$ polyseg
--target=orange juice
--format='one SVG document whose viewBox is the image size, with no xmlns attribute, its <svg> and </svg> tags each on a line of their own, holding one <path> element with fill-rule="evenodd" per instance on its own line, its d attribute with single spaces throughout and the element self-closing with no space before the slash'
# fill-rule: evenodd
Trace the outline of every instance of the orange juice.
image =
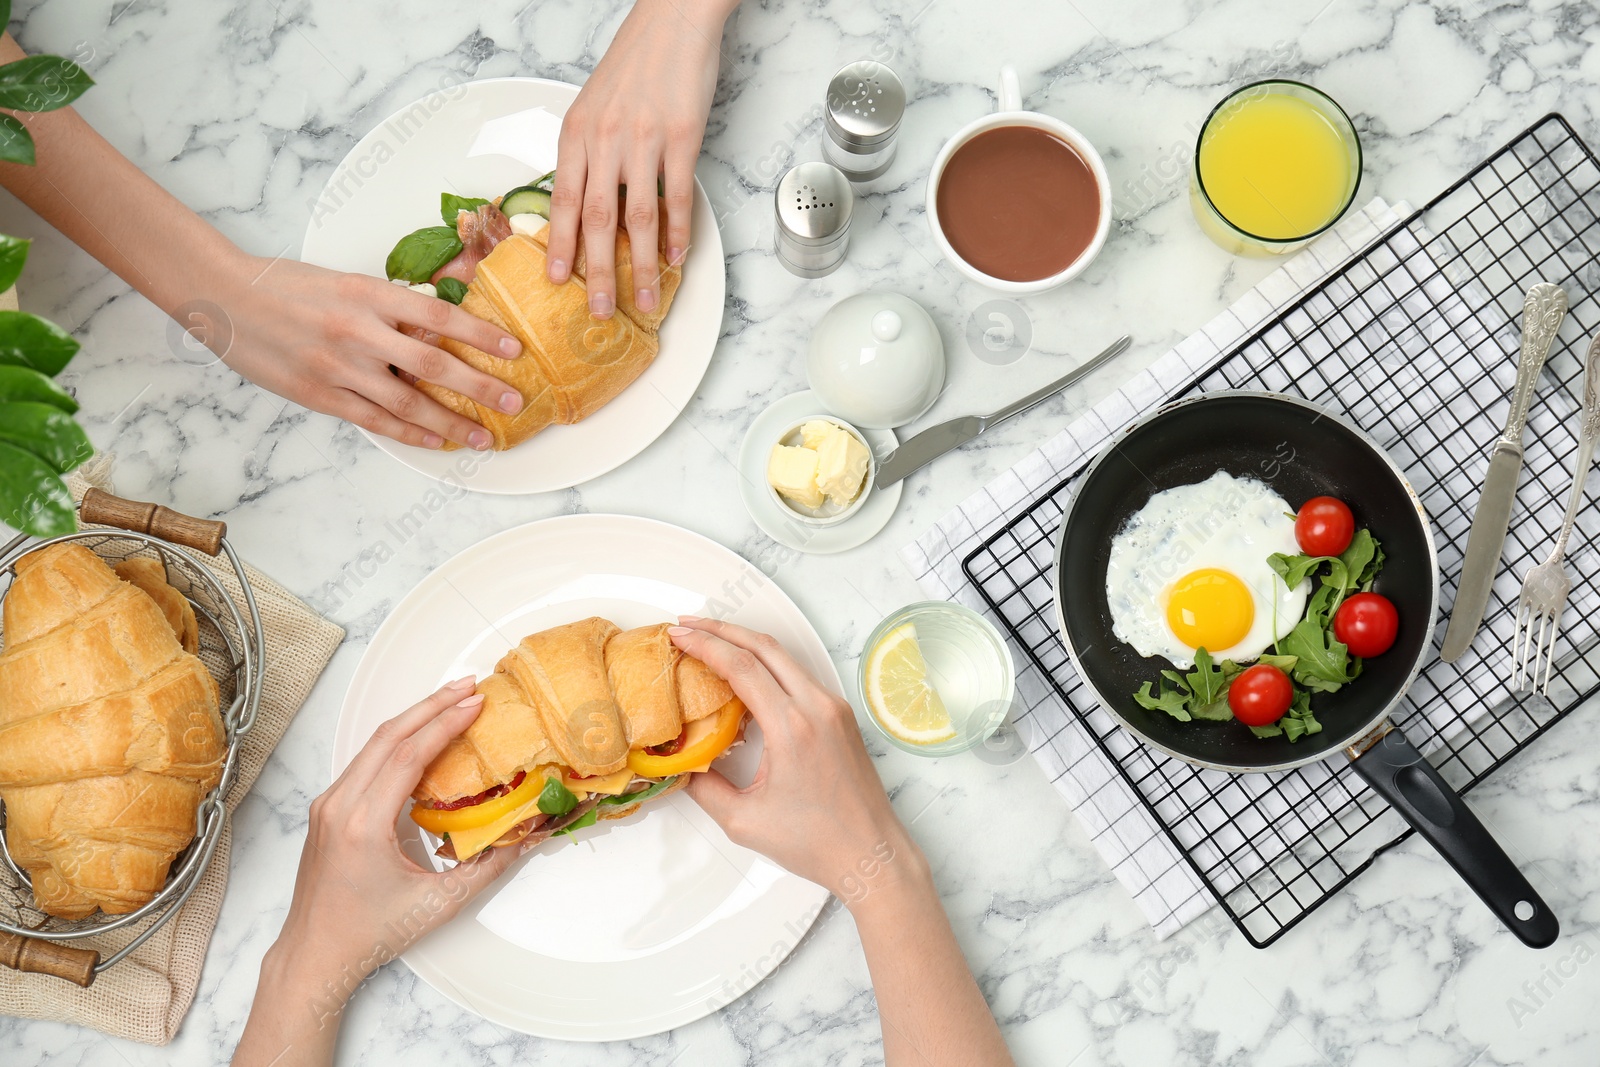
<svg viewBox="0 0 1600 1067">
<path fill-rule="evenodd" d="M 1291 241 L 1311 235 L 1333 222 L 1348 204 L 1359 175 L 1354 133 L 1342 112 L 1330 116 L 1329 110 L 1293 91 L 1281 91 L 1275 86 L 1256 86 L 1223 105 L 1209 121 L 1199 140 L 1197 168 L 1204 195 L 1222 218 L 1244 234 L 1270 241 Z"/>
</svg>

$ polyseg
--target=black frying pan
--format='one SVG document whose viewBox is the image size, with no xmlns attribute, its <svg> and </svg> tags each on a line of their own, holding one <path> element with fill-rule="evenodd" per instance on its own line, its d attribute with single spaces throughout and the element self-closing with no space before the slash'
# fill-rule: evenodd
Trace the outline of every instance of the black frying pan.
<svg viewBox="0 0 1600 1067">
<path fill-rule="evenodd" d="M 1145 742 L 1184 761 L 1232 772 L 1276 771 L 1304 765 L 1343 749 L 1357 772 L 1436 848 L 1514 934 L 1531 947 L 1546 947 L 1557 938 L 1559 922 L 1475 815 L 1402 733 L 1392 728 L 1388 717 L 1430 655 L 1438 603 L 1437 558 L 1431 528 L 1420 502 L 1399 469 L 1370 438 L 1342 418 L 1296 398 L 1268 393 L 1215 392 L 1168 405 L 1122 431 L 1088 468 L 1063 519 L 1055 569 L 1057 618 L 1074 663 L 1103 706 Z M 1400 620 L 1399 639 L 1386 654 L 1366 660 L 1361 676 L 1335 693 L 1314 694 L 1313 705 L 1324 730 L 1296 741 L 1258 738 L 1238 722 L 1180 722 L 1163 712 L 1145 710 L 1132 697 L 1143 682 L 1157 680 L 1165 659 L 1143 657 L 1114 636 L 1104 584 L 1111 543 L 1116 532 L 1158 491 L 1205 480 L 1219 470 L 1263 481 L 1295 508 L 1314 495 L 1342 498 L 1382 544 L 1387 559 L 1375 588 L 1395 604 Z"/>
</svg>

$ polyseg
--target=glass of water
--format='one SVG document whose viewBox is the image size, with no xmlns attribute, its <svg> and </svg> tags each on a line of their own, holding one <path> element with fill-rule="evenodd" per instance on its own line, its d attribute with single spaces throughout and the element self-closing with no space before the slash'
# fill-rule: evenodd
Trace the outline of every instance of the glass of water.
<svg viewBox="0 0 1600 1067">
<path fill-rule="evenodd" d="M 1015 692 L 1015 672 L 1009 651 L 998 629 L 980 614 L 956 602 L 932 601 L 910 604 L 889 615 L 872 631 L 860 656 L 857 681 L 861 704 L 886 740 L 907 752 L 936 757 L 967 751 L 991 736 L 1007 717 Z M 884 675 L 892 669 L 884 666 L 887 659 L 903 660 L 916 655 L 907 646 L 908 638 L 920 654 L 927 684 L 933 689 L 949 718 L 946 726 L 935 711 L 907 726 L 903 708 L 886 707 Z"/>
</svg>

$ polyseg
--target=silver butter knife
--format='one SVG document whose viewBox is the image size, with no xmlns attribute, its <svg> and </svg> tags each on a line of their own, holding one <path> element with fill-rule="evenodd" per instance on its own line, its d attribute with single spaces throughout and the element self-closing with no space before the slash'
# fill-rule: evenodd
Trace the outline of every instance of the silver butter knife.
<svg viewBox="0 0 1600 1067">
<path fill-rule="evenodd" d="M 1462 573 L 1440 655 L 1444 662 L 1454 662 L 1468 649 L 1479 627 L 1500 562 L 1524 454 L 1522 436 L 1535 386 L 1568 308 L 1568 297 L 1560 287 L 1542 282 L 1530 288 L 1524 304 L 1521 352 L 1506 427 L 1493 446 L 1482 493 L 1472 522 Z"/>
<path fill-rule="evenodd" d="M 991 414 L 956 418 L 919 432 L 898 447 L 879 463 L 875 485 L 880 489 L 893 485 L 943 454 L 975 438 L 1000 422 L 1026 410 L 1073 384 L 1127 349 L 1132 341 L 1126 334 L 1103 351 L 1061 378 Z"/>
</svg>

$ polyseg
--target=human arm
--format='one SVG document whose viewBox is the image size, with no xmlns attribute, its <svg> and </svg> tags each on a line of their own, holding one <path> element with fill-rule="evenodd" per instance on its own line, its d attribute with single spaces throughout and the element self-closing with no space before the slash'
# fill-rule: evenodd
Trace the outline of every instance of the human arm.
<svg viewBox="0 0 1600 1067">
<path fill-rule="evenodd" d="M 255 1000 L 233 1060 L 234 1067 L 311 1067 L 330 1063 L 345 1003 L 364 978 L 433 928 L 445 922 L 504 872 L 518 850 L 498 847 L 443 872 L 425 871 L 401 852 L 395 828 L 401 809 L 429 762 L 477 717 L 483 702 L 470 677 L 451 684 L 381 726 L 337 780 L 312 803 L 308 831 L 289 911 L 278 937 L 263 959 Z"/>
<path fill-rule="evenodd" d="M 765 748 L 754 780 L 740 790 L 715 770 L 694 776 L 688 788 L 692 796 L 735 842 L 767 855 L 787 869 L 832 891 L 855 918 L 879 1008 L 888 1067 L 999 1067 L 1012 1063 L 991 1013 L 968 968 L 939 899 L 926 859 L 894 812 L 861 739 L 850 705 L 825 689 L 771 638 L 729 623 L 687 618 L 669 631 L 676 645 L 726 678 L 761 726 Z"/>
<path fill-rule="evenodd" d="M 660 297 L 656 249 L 660 227 L 665 225 L 668 263 L 679 264 L 689 245 L 694 172 L 715 87 L 723 26 L 739 0 L 638 0 L 563 120 L 550 218 L 549 277 L 558 284 L 570 278 L 580 238 L 583 242 L 591 316 L 607 318 L 615 309 L 614 241 L 619 221 L 619 186 L 628 187 L 620 215 L 629 237 L 636 305 L 646 313 L 654 309 Z M 658 175 L 666 207 L 666 220 L 660 219 L 657 196 Z"/>
<path fill-rule="evenodd" d="M 336 272 L 290 260 L 248 255 L 140 170 L 69 108 L 40 113 L 14 113 L 35 140 L 37 161 L 33 167 L 0 162 L 0 182 L 41 217 L 160 308 L 246 378 L 289 399 L 407 443 L 438 448 L 446 439 L 480 448 L 490 445 L 488 431 L 436 403 L 389 371 L 390 364 L 500 410 L 520 410 L 521 398 L 503 383 L 432 346 L 398 332 L 400 323 L 415 325 L 509 359 L 520 352 L 520 343 L 503 331 L 443 301 L 416 294 L 378 278 Z M 24 54 L 8 34 L 0 37 L 0 63 L 20 58 Z"/>
</svg>

